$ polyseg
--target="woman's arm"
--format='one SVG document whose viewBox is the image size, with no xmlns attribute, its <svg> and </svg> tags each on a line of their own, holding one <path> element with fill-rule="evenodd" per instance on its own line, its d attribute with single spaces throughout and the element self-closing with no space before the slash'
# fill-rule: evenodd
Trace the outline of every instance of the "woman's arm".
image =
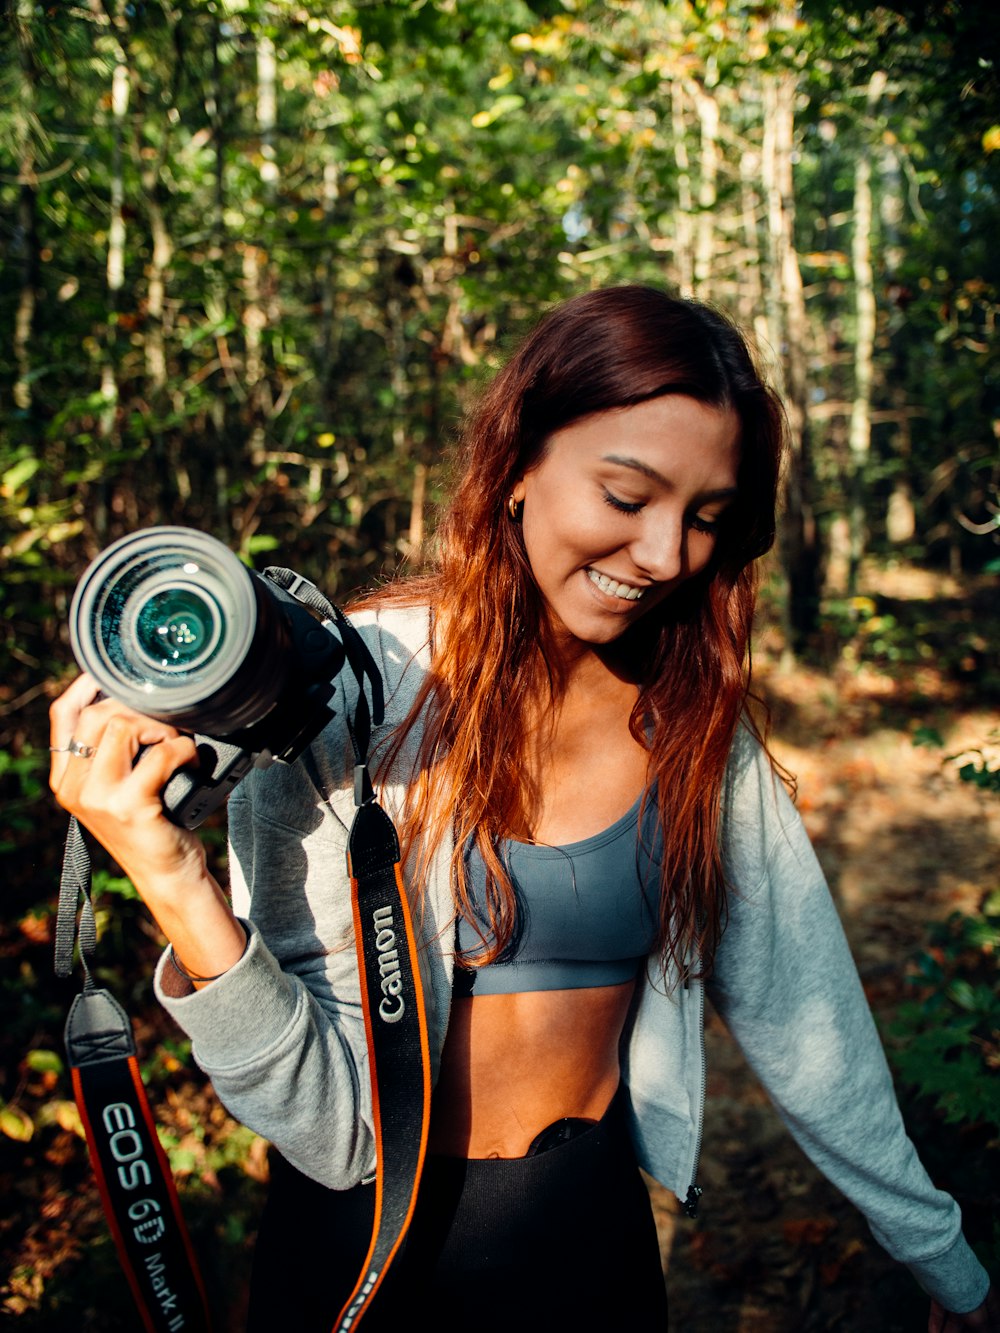
<svg viewBox="0 0 1000 1333">
<path fill-rule="evenodd" d="M 983 1303 L 975 1309 L 965 1314 L 957 1314 L 946 1311 L 937 1301 L 932 1301 L 927 1333 L 964 1333 L 968 1330 L 978 1333 L 1000 1333 L 1000 1297 L 995 1288 L 991 1286 Z"/>
<path fill-rule="evenodd" d="M 321 919 L 323 900 L 336 901 L 349 918 L 342 826 L 330 818 L 312 853 L 311 899 L 306 889 L 302 832 L 266 818 L 289 807 L 300 827 L 310 819 L 319 826 L 318 794 L 304 782 L 298 766 L 251 774 L 233 807 L 249 812 L 246 794 L 256 779 L 266 779 L 263 816 L 241 821 L 238 851 L 261 875 L 255 905 L 283 956 L 279 962 L 254 925 L 239 918 L 208 869 L 199 835 L 176 826 L 165 816 L 159 794 L 174 770 L 195 757 L 194 741 L 171 728 L 97 696 L 95 682 L 81 676 L 51 708 L 51 785 L 59 801 L 102 843 L 134 883 L 187 974 L 212 981 L 185 981 L 165 953 L 157 972 L 157 995 L 192 1038 L 195 1057 L 235 1116 L 276 1143 L 296 1165 L 332 1187 L 351 1186 L 373 1168 L 373 1145 L 363 1022 L 352 982 L 353 948 L 335 950 L 345 931 Z"/>
<path fill-rule="evenodd" d="M 60 804 L 74 815 L 113 856 L 137 889 L 187 972 L 202 979 L 226 972 L 243 955 L 247 936 L 207 867 L 203 845 L 195 833 L 172 824 L 164 814 L 160 793 L 174 771 L 197 758 L 193 738 L 100 696 L 94 679 L 82 674 L 52 706 L 50 784 Z M 85 751 L 83 755 L 70 749 L 70 740 Z"/>
<path fill-rule="evenodd" d="M 709 988 L 713 1001 L 796 1139 L 820 1169 L 866 1216 L 878 1242 L 895 1258 L 907 1265 L 927 1292 L 945 1308 L 978 1306 L 985 1298 L 990 1281 L 962 1236 L 959 1209 L 951 1197 L 933 1186 L 907 1137 L 882 1049 L 834 904 L 802 823 L 760 749 L 744 736 L 734 751 L 724 828 L 724 857 L 731 890 L 729 921 Z"/>
</svg>

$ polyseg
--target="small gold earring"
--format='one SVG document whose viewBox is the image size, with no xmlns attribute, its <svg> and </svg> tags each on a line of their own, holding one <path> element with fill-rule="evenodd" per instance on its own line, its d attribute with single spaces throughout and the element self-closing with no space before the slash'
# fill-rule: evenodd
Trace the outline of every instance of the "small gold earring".
<svg viewBox="0 0 1000 1333">
<path fill-rule="evenodd" d="M 515 496 L 512 492 L 508 500 L 507 506 L 510 517 L 514 522 L 519 522 L 521 510 L 523 503 L 516 500 Z"/>
</svg>

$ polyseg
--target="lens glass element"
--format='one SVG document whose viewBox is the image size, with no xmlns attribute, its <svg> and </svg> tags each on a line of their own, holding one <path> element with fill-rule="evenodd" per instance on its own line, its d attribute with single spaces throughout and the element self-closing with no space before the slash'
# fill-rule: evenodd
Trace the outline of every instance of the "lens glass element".
<svg viewBox="0 0 1000 1333">
<path fill-rule="evenodd" d="M 227 548 L 210 536 L 191 529 L 164 527 L 133 533 L 113 544 L 90 566 L 78 586 L 71 612 L 71 641 L 79 663 L 95 677 L 104 693 L 145 713 L 187 725 L 208 718 L 218 725 L 244 726 L 244 708 L 267 711 L 274 672 L 268 644 L 273 637 L 276 649 L 282 637 L 259 625 L 258 594 L 253 576 Z M 253 657 L 258 666 L 264 661 L 261 682 L 255 676 L 256 667 L 243 666 L 259 631 L 265 636 Z"/>
<path fill-rule="evenodd" d="M 135 641 L 139 649 L 159 670 L 175 672 L 203 667 L 211 658 L 220 641 L 221 619 L 218 604 L 205 592 L 185 586 L 176 586 L 149 596 L 138 609 L 134 625 Z"/>
</svg>

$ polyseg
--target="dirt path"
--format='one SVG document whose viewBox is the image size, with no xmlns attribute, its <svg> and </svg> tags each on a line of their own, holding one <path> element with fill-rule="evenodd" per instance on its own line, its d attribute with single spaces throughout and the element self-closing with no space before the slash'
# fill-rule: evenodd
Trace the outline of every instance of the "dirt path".
<svg viewBox="0 0 1000 1333">
<path fill-rule="evenodd" d="M 914 748 L 906 732 L 883 724 L 884 702 L 860 681 L 853 692 L 839 687 L 836 707 L 830 682 L 798 672 L 793 679 L 772 676 L 765 686 L 776 720 L 774 751 L 799 780 L 798 803 L 838 903 L 875 1015 L 887 1016 L 899 1000 L 905 958 L 926 940 L 926 923 L 959 908 L 971 909 L 1000 876 L 1000 803 L 961 783 L 940 756 L 978 745 L 1000 726 L 1000 712 L 965 713 L 945 731 L 945 752 Z M 680 1218 L 667 1194 L 654 1185 L 653 1195 L 668 1276 L 672 1328 L 700 1333 L 815 1333 L 827 1329 L 855 1333 L 917 1333 L 927 1328 L 927 1302 L 908 1274 L 877 1247 L 860 1215 L 820 1176 L 789 1136 L 727 1033 L 713 1016 L 708 1028 L 708 1103 L 700 1179 L 705 1191 L 699 1222 Z"/>
</svg>

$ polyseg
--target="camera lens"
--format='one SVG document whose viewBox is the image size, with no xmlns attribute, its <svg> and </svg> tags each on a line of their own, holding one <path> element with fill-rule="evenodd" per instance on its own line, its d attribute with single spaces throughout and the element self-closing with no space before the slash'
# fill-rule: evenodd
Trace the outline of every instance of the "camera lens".
<svg viewBox="0 0 1000 1333">
<path fill-rule="evenodd" d="M 194 588 L 178 586 L 161 593 L 154 593 L 139 607 L 134 624 L 135 642 L 158 670 L 175 672 L 188 671 L 204 665 L 220 641 L 222 628 L 219 606 L 211 598 Z"/>
<path fill-rule="evenodd" d="M 181 527 L 155 527 L 124 537 L 105 550 L 86 571 L 77 588 L 70 614 L 71 643 L 80 666 L 95 677 L 104 693 L 141 712 L 183 728 L 223 737 L 260 721 L 278 698 L 287 675 L 289 632 L 286 619 L 264 581 L 251 573 L 223 544 L 205 534 Z"/>
</svg>

